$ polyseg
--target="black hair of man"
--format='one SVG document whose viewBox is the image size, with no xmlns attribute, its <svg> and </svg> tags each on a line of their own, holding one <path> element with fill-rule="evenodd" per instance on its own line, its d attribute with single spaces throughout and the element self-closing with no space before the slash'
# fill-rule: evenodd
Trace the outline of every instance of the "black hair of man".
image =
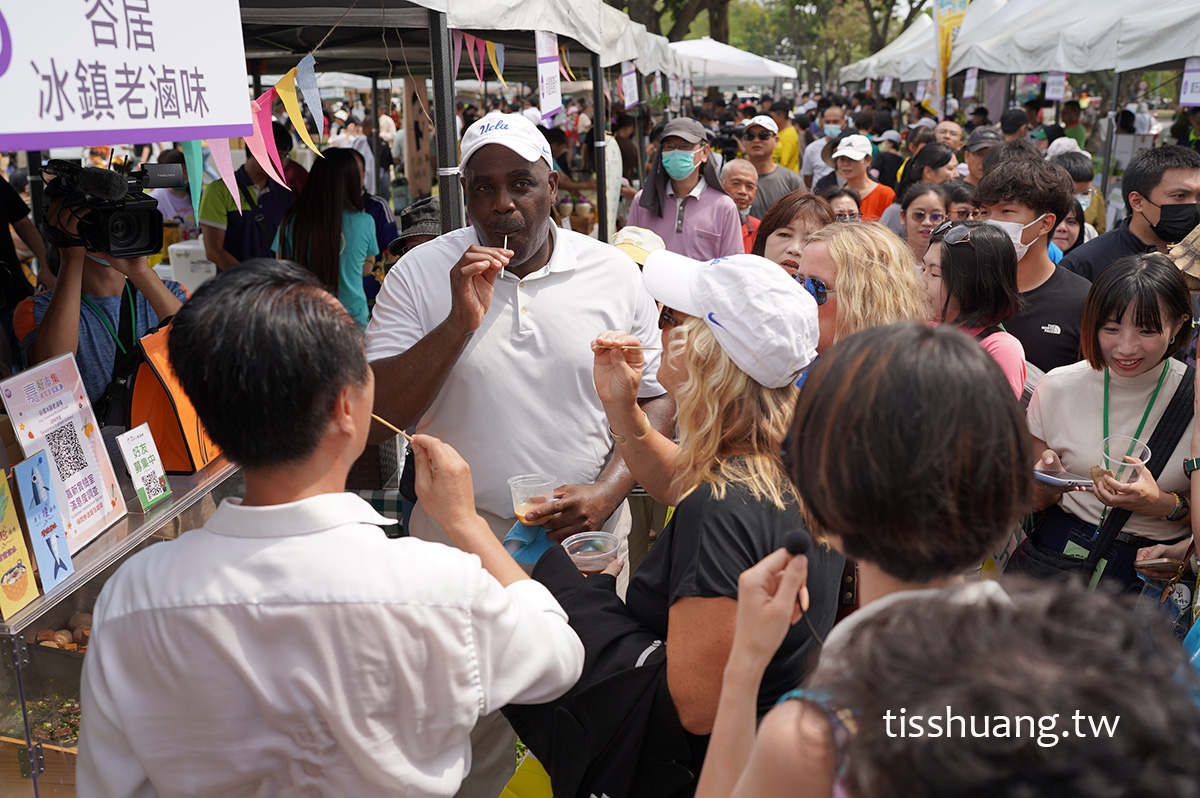
<svg viewBox="0 0 1200 798">
<path fill-rule="evenodd" d="M 248 468 L 263 468 L 298 462 L 313 453 L 321 442 L 340 392 L 348 385 L 362 386 L 368 378 L 363 332 L 341 304 L 325 290 L 312 272 L 292 262 L 260 258 L 246 261 L 201 285 L 175 316 L 169 343 L 169 363 L 211 438 L 233 462 Z"/>
<path fill-rule="evenodd" d="M 1076 100 L 1069 100 L 1064 102 L 1062 106 L 1063 110 L 1073 110 L 1077 112 L 1081 112 L 1081 107 L 1080 103 Z"/>
<path fill-rule="evenodd" d="M 560 128 L 546 128 L 538 126 L 540 131 L 546 139 L 549 144 L 554 145 L 563 145 L 567 144 L 567 137 L 565 131 Z"/>
<path fill-rule="evenodd" d="M 617 115 L 614 123 L 612 129 L 615 132 L 626 128 L 635 126 L 635 122 L 633 117 L 627 114 L 622 113 Z"/>
<path fill-rule="evenodd" d="M 994 147 L 989 148 L 985 154 L 981 167 L 983 174 L 987 174 L 1002 163 L 1010 160 L 1019 159 L 1038 161 L 1044 161 L 1043 155 L 1034 144 L 1026 139 L 1016 139 Z"/>
<path fill-rule="evenodd" d="M 1007 202 L 1017 203 L 1028 208 L 1036 215 L 1053 214 L 1056 224 L 1067 217 L 1072 208 L 1074 185 L 1066 171 L 1061 167 L 1041 159 L 1013 158 L 985 174 L 975 190 L 974 203 L 981 207 Z"/>
<path fill-rule="evenodd" d="M 1010 108 L 1005 110 L 1001 116 L 1000 125 L 1002 132 L 1006 135 L 1012 135 L 1019 131 L 1022 125 L 1028 125 L 1028 117 L 1024 110 L 1017 108 Z"/>
<path fill-rule="evenodd" d="M 1200 153 L 1188 147 L 1172 145 L 1145 150 L 1139 153 L 1131 160 L 1122 177 L 1122 191 L 1128 216 L 1134 213 L 1129 200 L 1130 194 L 1136 191 L 1141 196 L 1148 199 L 1151 192 L 1161 181 L 1166 171 L 1170 169 L 1200 169 Z"/>
<path fill-rule="evenodd" d="M 1091 181 L 1095 175 L 1094 167 L 1091 159 L 1086 154 L 1078 152 L 1064 152 L 1051 159 L 1051 163 L 1057 164 L 1066 170 L 1074 182 Z"/>
<path fill-rule="evenodd" d="M 787 115 L 792 112 L 792 107 L 790 103 L 781 100 L 773 103 L 770 107 L 770 112 L 773 114 L 780 114 Z"/>
<path fill-rule="evenodd" d="M 663 131 L 665 127 L 665 122 L 659 122 L 652 128 L 648 136 L 648 139 L 651 144 L 656 144 L 661 139 Z"/>
<path fill-rule="evenodd" d="M 273 122 L 272 127 L 273 136 L 275 145 L 281 160 L 287 158 L 294 146 L 293 140 L 291 135 L 281 123 Z"/>
<path fill-rule="evenodd" d="M 156 159 L 157 164 L 180 165 L 185 164 L 185 158 L 183 153 L 177 150 L 171 149 L 161 151 Z"/>
</svg>

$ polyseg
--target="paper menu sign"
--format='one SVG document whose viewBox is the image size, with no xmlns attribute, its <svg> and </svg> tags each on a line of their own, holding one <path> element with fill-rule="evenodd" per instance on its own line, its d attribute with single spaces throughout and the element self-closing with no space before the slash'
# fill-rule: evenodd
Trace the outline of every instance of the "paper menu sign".
<svg viewBox="0 0 1200 798">
<path fill-rule="evenodd" d="M 626 109 L 634 108 L 639 102 L 638 80 L 636 70 L 632 61 L 625 61 L 621 63 L 621 87 Z"/>
<path fill-rule="evenodd" d="M 117 442 L 131 477 L 143 510 L 147 510 L 156 503 L 170 496 L 171 490 L 151 433 L 148 424 L 144 423 L 117 437 Z"/>
<path fill-rule="evenodd" d="M 38 590 L 34 577 L 32 565 L 6 478 L 0 481 L 0 550 L 0 615 L 8 619 L 38 596 Z"/>
<path fill-rule="evenodd" d="M 49 470 L 58 505 L 65 521 L 65 531 L 70 553 L 75 554 L 110 525 L 125 515 L 127 510 L 115 473 L 72 353 L 69 352 L 25 370 L 0 383 L 0 394 L 23 452 L 28 457 L 44 449 L 52 466 Z"/>
<path fill-rule="evenodd" d="M 74 572 L 62 517 L 50 476 L 51 465 L 45 451 L 40 451 L 13 467 L 17 498 L 21 501 L 29 534 L 30 545 L 37 564 L 43 592 L 48 593 Z"/>
<path fill-rule="evenodd" d="M 1065 73 L 1059 72 L 1050 72 L 1047 76 L 1045 88 L 1044 98 L 1049 101 L 1060 101 L 1064 99 L 1065 95 L 1065 87 L 1066 77 Z"/>
<path fill-rule="evenodd" d="M 540 30 L 535 32 L 535 44 L 539 90 L 539 107 L 544 119 L 553 115 L 562 107 L 559 77 L 559 60 L 557 38 L 555 33 Z"/>
<path fill-rule="evenodd" d="M 1200 57 L 1186 59 L 1182 79 L 1179 106 L 1200 106 Z"/>
</svg>

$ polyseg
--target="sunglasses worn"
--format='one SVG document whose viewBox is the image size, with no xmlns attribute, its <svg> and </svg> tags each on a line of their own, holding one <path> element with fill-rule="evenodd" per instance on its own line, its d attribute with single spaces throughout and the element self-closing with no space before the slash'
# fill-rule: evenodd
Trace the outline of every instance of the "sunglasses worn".
<svg viewBox="0 0 1200 798">
<path fill-rule="evenodd" d="M 676 327 L 683 323 L 675 317 L 672 309 L 664 305 L 660 313 L 658 324 L 658 328 L 662 330 L 668 327 Z"/>
<path fill-rule="evenodd" d="M 853 222 L 860 221 L 862 217 L 861 213 L 843 213 L 839 214 L 836 214 L 836 220 L 840 222 Z"/>
<path fill-rule="evenodd" d="M 967 221 L 976 219 L 977 215 L 977 211 L 952 211 L 951 213 L 956 221 Z"/>
<path fill-rule="evenodd" d="M 953 220 L 948 220 L 940 225 L 932 231 L 931 237 L 938 236 L 942 236 L 942 243 L 949 245 L 953 245 L 966 242 L 973 249 L 975 249 L 973 242 L 970 239 L 972 228 L 962 224 L 958 224 Z"/>
<path fill-rule="evenodd" d="M 830 293 L 836 293 L 835 289 L 828 288 L 823 281 L 817 278 L 805 277 L 799 274 L 794 274 L 793 277 L 803 288 L 813 296 L 818 306 L 824 305 Z"/>
<path fill-rule="evenodd" d="M 923 211 L 913 211 L 908 214 L 911 219 L 918 223 L 922 223 L 927 218 L 935 224 L 943 221 L 947 216 L 940 212 L 934 212 L 927 214 Z"/>
<path fill-rule="evenodd" d="M 752 140 L 756 139 L 760 141 L 767 141 L 775 135 L 767 131 L 760 131 L 756 133 L 749 133 L 745 134 L 745 140 Z"/>
</svg>

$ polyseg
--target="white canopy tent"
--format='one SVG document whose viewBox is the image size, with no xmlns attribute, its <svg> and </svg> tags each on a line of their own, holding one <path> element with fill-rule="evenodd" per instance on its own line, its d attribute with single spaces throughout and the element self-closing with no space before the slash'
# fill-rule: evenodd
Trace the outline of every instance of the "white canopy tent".
<svg viewBox="0 0 1200 798">
<path fill-rule="evenodd" d="M 697 86 L 726 86 L 739 87 L 749 84 L 773 82 L 777 78 L 796 79 L 798 71 L 794 68 L 739 49 L 705 36 L 698 40 L 673 42 L 669 45 L 690 67 L 693 80 Z"/>
<path fill-rule="evenodd" d="M 1121 19 L 1115 66 L 1118 73 L 1143 68 L 1166 62 L 1200 56 L 1200 4 L 1195 0 L 1170 0 L 1161 4 L 1141 7 Z"/>
<path fill-rule="evenodd" d="M 928 79 L 936 67 L 936 35 L 934 23 L 930 16 L 922 14 L 890 43 L 866 58 L 843 67 L 839 73 L 839 79 L 842 83 L 861 81 L 871 78 L 893 77 L 904 81 Z"/>
</svg>

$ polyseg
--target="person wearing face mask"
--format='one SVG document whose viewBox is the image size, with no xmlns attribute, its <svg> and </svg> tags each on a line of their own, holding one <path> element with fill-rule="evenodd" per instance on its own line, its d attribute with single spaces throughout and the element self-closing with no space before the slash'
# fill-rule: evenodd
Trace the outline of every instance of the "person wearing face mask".
<svg viewBox="0 0 1200 798">
<path fill-rule="evenodd" d="M 1122 177 L 1122 189 L 1127 216 L 1111 230 L 1078 248 L 1062 261 L 1063 267 L 1093 282 L 1112 261 L 1126 255 L 1157 251 L 1165 253 L 1174 245 L 1183 240 L 1200 222 L 1200 152 L 1184 147 L 1166 146 L 1141 152 L 1131 160 Z"/>
<path fill-rule="evenodd" d="M 1091 225 L 1097 234 L 1103 234 L 1106 230 L 1106 208 L 1104 198 L 1098 188 L 1093 185 L 1094 169 L 1090 154 L 1080 151 L 1073 151 L 1051 156 L 1050 162 L 1061 166 L 1067 171 L 1075 185 L 1074 190 L 1076 199 L 1083 210 L 1085 223 Z"/>
<path fill-rule="evenodd" d="M 117 380 L 129 376 L 137 363 L 123 356 L 136 350 L 137 341 L 162 319 L 175 314 L 189 298 L 185 288 L 177 282 L 160 280 L 145 256 L 125 259 L 113 257 L 110 253 L 86 250 L 79 236 L 80 218 L 89 214 L 64 205 L 64 199 L 53 199 L 56 179 L 47 184 L 48 207 L 43 222 L 46 229 L 53 229 L 61 257 L 59 273 L 54 289 L 31 296 L 18 304 L 14 316 L 14 331 L 27 361 L 34 365 L 69 351 L 74 353 L 83 383 L 102 425 L 110 407 L 114 408 L 113 422 L 121 416 Z M 112 383 L 113 401 L 103 401 Z"/>
<path fill-rule="evenodd" d="M 1071 210 L 1073 185 L 1066 171 L 1041 159 L 1013 158 L 988 171 L 976 189 L 974 200 L 980 211 L 979 218 L 1001 227 L 1013 242 L 1018 261 L 1017 285 L 1024 302 L 1024 309 L 1005 323 L 1005 329 L 1019 340 L 1024 348 L 1027 360 L 1043 372 L 1076 362 L 1079 358 L 1080 322 L 1089 285 L 1087 281 L 1051 261 L 1048 249 L 1050 240 L 1059 223 Z"/>
<path fill-rule="evenodd" d="M 757 193 L 757 174 L 755 168 L 745 159 L 736 159 L 726 163 L 721 172 L 722 187 L 733 199 L 738 208 L 740 218 L 742 222 L 742 233 L 745 252 L 750 253 L 753 249 L 756 236 L 761 224 L 760 220 L 750 214 L 751 205 Z"/>
<path fill-rule="evenodd" d="M 668 250 L 694 258 L 706 260 L 744 252 L 740 218 L 737 206 L 721 186 L 716 170 L 710 160 L 710 152 L 704 127 L 694 119 L 683 117 L 669 121 L 664 128 L 661 144 L 645 188 L 633 198 L 627 224 L 652 230 L 663 239 Z"/>
<path fill-rule="evenodd" d="M 826 142 L 840 135 L 845 126 L 845 109 L 838 105 L 831 105 L 823 110 L 820 121 L 822 135 L 805 148 L 800 173 L 806 187 L 810 188 L 828 174 L 834 169 L 823 161 L 822 155 Z"/>
</svg>

